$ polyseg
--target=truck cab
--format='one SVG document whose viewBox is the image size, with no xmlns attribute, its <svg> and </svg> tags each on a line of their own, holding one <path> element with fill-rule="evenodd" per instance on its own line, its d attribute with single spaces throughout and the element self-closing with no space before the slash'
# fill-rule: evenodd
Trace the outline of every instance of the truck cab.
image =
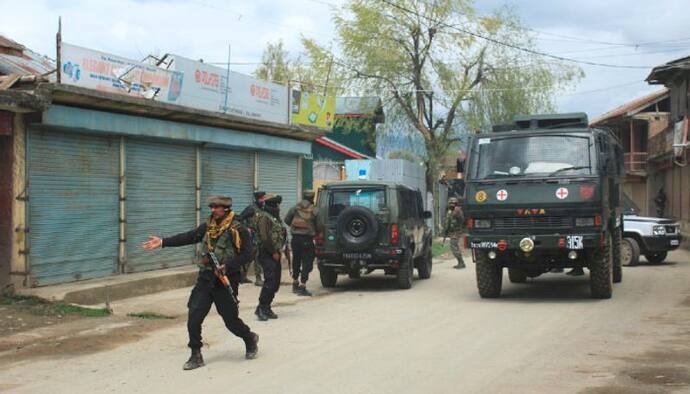
<svg viewBox="0 0 690 394">
<path fill-rule="evenodd" d="M 508 268 L 510 281 L 525 282 L 527 277 L 535 277 L 554 269 L 585 267 L 589 269 L 592 294 L 594 298 L 611 298 L 613 283 L 621 281 L 620 246 L 623 223 L 622 219 L 620 179 L 623 172 L 622 149 L 615 135 L 607 129 L 589 128 L 586 114 L 570 114 L 517 116 L 513 124 L 494 127 L 494 132 L 474 135 L 471 140 L 466 174 L 465 209 L 468 232 L 465 243 L 472 251 L 476 266 L 478 289 L 481 297 L 498 297 L 501 291 L 503 267 Z"/>
</svg>

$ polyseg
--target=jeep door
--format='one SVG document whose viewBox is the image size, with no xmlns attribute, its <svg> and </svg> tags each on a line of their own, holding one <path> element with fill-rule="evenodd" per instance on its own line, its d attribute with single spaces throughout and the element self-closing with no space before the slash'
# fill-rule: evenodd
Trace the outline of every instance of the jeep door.
<svg viewBox="0 0 690 394">
<path fill-rule="evenodd" d="M 414 191 L 401 187 L 398 191 L 398 216 L 400 225 L 404 229 L 404 233 L 410 243 L 415 244 L 415 252 L 413 257 L 418 257 L 423 253 L 424 237 L 424 229 L 425 225 L 423 217 L 423 213 L 420 192 Z"/>
</svg>

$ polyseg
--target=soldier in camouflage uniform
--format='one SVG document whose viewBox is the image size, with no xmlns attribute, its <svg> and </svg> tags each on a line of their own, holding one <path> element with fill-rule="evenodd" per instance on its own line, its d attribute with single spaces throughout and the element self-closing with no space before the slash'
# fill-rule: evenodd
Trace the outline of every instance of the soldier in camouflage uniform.
<svg viewBox="0 0 690 394">
<path fill-rule="evenodd" d="M 253 194 L 255 201 L 245 208 L 240 215 L 240 219 L 244 225 L 248 227 L 252 234 L 253 247 L 253 254 L 250 261 L 243 267 L 242 276 L 242 283 L 252 283 L 247 278 L 248 272 L 253 263 L 255 275 L 255 285 L 259 287 L 263 287 L 263 274 L 261 266 L 257 261 L 258 246 L 257 221 L 257 216 L 264 204 L 263 200 L 266 193 L 263 191 L 258 191 Z"/>
<path fill-rule="evenodd" d="M 251 256 L 251 241 L 249 232 L 236 218 L 231 208 L 232 199 L 224 196 L 214 196 L 208 199 L 211 213 L 207 221 L 191 231 L 165 238 L 150 236 L 148 241 L 142 245 L 145 250 L 189 245 L 201 242 L 202 256 L 198 263 L 199 271 L 197 281 L 190 295 L 188 303 L 188 326 L 189 341 L 188 345 L 191 349 L 191 356 L 182 368 L 186 371 L 205 365 L 201 354 L 202 340 L 201 331 L 203 322 L 213 304 L 230 332 L 244 340 L 246 348 L 246 359 L 254 359 L 258 351 L 258 337 L 239 317 L 238 305 L 234 301 L 228 291 L 214 274 L 208 260 L 208 253 L 213 251 L 224 268 L 234 293 L 238 295 L 239 274 L 240 268 Z"/>
<path fill-rule="evenodd" d="M 457 264 L 452 268 L 461 269 L 466 267 L 463 259 L 460 241 L 463 232 L 464 220 L 464 215 L 458 199 L 453 197 L 448 200 L 448 209 L 444 225 L 444 232 L 443 230 L 444 237 L 450 238 L 450 247 L 453 254 L 457 260 Z"/>
<path fill-rule="evenodd" d="M 258 236 L 259 241 L 257 262 L 262 266 L 264 277 L 264 284 L 261 290 L 259 300 L 259 304 L 256 309 L 255 313 L 260 321 L 265 321 L 269 319 L 276 319 L 278 316 L 271 310 L 271 305 L 276 293 L 279 289 L 281 276 L 281 252 L 285 244 L 287 234 L 280 218 L 280 213 L 279 206 L 282 201 L 282 197 L 278 195 L 267 194 L 264 198 L 264 207 L 259 212 L 257 220 Z"/>
<path fill-rule="evenodd" d="M 314 203 L 315 193 L 310 190 L 303 191 L 303 200 L 289 210 L 285 218 L 285 223 L 289 226 L 292 237 L 291 243 L 293 260 L 292 265 L 293 292 L 301 296 L 311 296 L 312 294 L 307 290 L 306 285 L 309 275 L 313 268 L 313 263 L 315 256 L 315 248 L 313 239 L 316 234 L 317 228 L 317 213 Z"/>
</svg>

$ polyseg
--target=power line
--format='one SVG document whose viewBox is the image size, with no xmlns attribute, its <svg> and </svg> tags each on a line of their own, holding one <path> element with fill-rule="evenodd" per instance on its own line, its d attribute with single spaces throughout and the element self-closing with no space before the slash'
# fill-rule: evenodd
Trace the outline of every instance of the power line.
<svg viewBox="0 0 690 394">
<path fill-rule="evenodd" d="M 480 33 L 474 32 L 455 26 L 449 24 L 418 13 L 418 12 L 396 4 L 388 0 L 380 0 L 383 2 L 406 13 L 422 18 L 426 19 L 431 22 L 441 25 L 489 42 L 521 51 L 523 52 L 567 62 L 586 65 L 611 68 L 632 69 L 649 69 L 653 66 L 644 66 L 618 65 L 579 60 L 552 54 L 528 48 L 522 47 L 518 45 L 504 42 L 494 38 L 486 36 Z"/>
</svg>

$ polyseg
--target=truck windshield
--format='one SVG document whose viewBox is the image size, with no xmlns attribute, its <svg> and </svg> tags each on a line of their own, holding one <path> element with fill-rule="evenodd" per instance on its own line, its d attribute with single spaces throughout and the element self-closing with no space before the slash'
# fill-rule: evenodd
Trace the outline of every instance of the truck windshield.
<svg viewBox="0 0 690 394">
<path fill-rule="evenodd" d="M 479 138 L 476 142 L 474 164 L 475 169 L 470 173 L 476 180 L 511 177 L 554 177 L 568 175 L 588 175 L 593 173 L 593 165 L 590 154 L 590 141 L 589 137 L 561 135 L 546 135 L 536 136 L 498 138 Z"/>
<path fill-rule="evenodd" d="M 335 190 L 330 192 L 328 211 L 329 217 L 336 217 L 346 208 L 352 206 L 359 206 L 367 208 L 371 210 L 375 213 L 379 213 L 381 209 L 386 207 L 385 194 L 385 190 L 381 189 L 354 189 L 350 190 Z"/>
</svg>

